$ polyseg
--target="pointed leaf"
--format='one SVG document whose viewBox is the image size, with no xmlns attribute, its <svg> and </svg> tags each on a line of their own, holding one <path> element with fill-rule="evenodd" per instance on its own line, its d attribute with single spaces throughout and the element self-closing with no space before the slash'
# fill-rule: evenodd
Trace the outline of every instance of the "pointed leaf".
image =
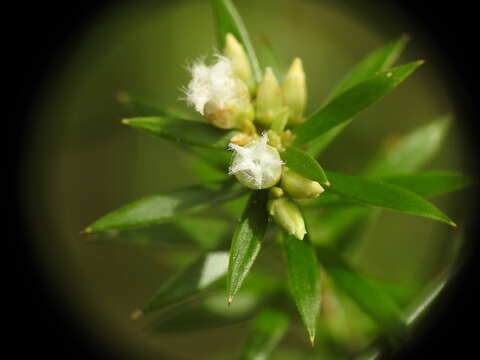
<svg viewBox="0 0 480 360">
<path fill-rule="evenodd" d="M 122 123 L 149 133 L 162 138 L 186 144 L 222 150 L 226 150 L 231 137 L 237 133 L 236 131 L 228 131 L 222 130 L 205 123 L 168 117 L 156 116 L 158 117 L 139 117 L 122 120 Z"/>
<path fill-rule="evenodd" d="M 294 133 L 296 137 L 293 144 L 298 146 L 304 144 L 325 133 L 336 126 L 345 122 L 372 104 L 379 100 L 391 90 L 397 86 L 424 62 L 416 61 L 408 63 L 383 72 L 364 81 L 351 88 L 336 98 L 324 107 L 309 116 L 306 122 L 295 128 Z"/>
<path fill-rule="evenodd" d="M 117 100 L 124 105 L 130 109 L 134 116 L 140 117 L 156 116 L 180 118 L 190 119 L 192 116 L 185 112 L 169 107 L 162 107 L 154 105 L 149 104 L 135 98 L 126 92 L 120 92 L 117 96 Z"/>
<path fill-rule="evenodd" d="M 408 41 L 408 37 L 404 35 L 398 39 L 389 43 L 382 47 L 375 50 L 364 58 L 361 62 L 356 65 L 352 70 L 337 86 L 327 98 L 325 103 L 329 103 L 331 100 L 354 86 L 380 72 L 389 69 L 402 53 Z M 309 153 L 316 157 L 332 140 L 342 132 L 349 122 L 346 122 L 333 128 L 320 136 L 309 144 L 308 149 Z"/>
<path fill-rule="evenodd" d="M 254 320 L 244 348 L 241 360 L 263 360 L 268 358 L 288 329 L 289 318 L 286 314 L 278 310 L 266 308 Z"/>
<path fill-rule="evenodd" d="M 452 220 L 432 204 L 418 195 L 414 193 L 394 185 L 371 179 L 331 172 L 327 172 L 327 176 L 331 180 L 332 184 L 329 190 L 353 200 L 355 200 L 361 203 L 386 209 L 425 217 L 444 222 L 452 226 L 456 226 Z"/>
<path fill-rule="evenodd" d="M 156 310 L 160 310 L 183 303 L 203 293 L 212 285 L 225 276 L 228 266 L 228 252 L 221 251 L 215 252 L 208 252 L 184 270 L 173 277 L 161 286 L 154 296 L 145 304 L 140 309 L 142 315 Z"/>
<path fill-rule="evenodd" d="M 136 227 L 147 226 L 173 220 L 178 216 L 200 211 L 236 198 L 245 193 L 245 189 L 234 182 L 229 180 L 221 182 L 212 183 L 207 186 L 195 186 L 175 191 L 168 194 L 151 196 L 141 199 L 109 213 L 98 220 L 88 227 L 84 232 L 89 233 L 110 230 L 118 230 Z"/>
<path fill-rule="evenodd" d="M 257 82 L 260 82 L 262 76 L 258 60 L 246 28 L 237 10 L 231 0 L 213 0 L 213 10 L 216 22 L 216 26 L 218 42 L 220 49 L 224 49 L 225 45 L 226 35 L 230 33 L 242 44 L 246 51 L 250 61 Z"/>
<path fill-rule="evenodd" d="M 297 148 L 293 147 L 289 147 L 289 148 L 280 154 L 282 159 L 290 169 L 307 178 L 329 186 L 330 184 L 324 171 L 317 161 L 313 157 L 307 153 Z"/>
<path fill-rule="evenodd" d="M 450 126 L 451 120 L 450 116 L 445 116 L 426 125 L 414 130 L 413 132 L 402 138 L 391 148 L 381 152 L 366 169 L 365 172 L 368 176 L 383 176 L 410 173 L 418 169 L 426 163 L 437 153 Z"/>
<path fill-rule="evenodd" d="M 465 188 L 473 184 L 473 180 L 472 178 L 456 172 L 435 171 L 421 173 L 408 175 L 393 175 L 379 178 L 383 181 L 398 186 L 415 193 L 423 197 L 431 197 L 440 195 Z"/>
<path fill-rule="evenodd" d="M 317 319 L 319 314 L 321 299 L 320 278 L 318 264 L 315 250 L 306 236 L 303 240 L 298 240 L 295 236 L 284 234 L 284 238 L 283 243 L 286 261 L 288 282 L 291 294 L 296 304 L 308 333 L 311 342 L 313 343 L 315 336 Z"/>
<path fill-rule="evenodd" d="M 227 291 L 229 304 L 239 289 L 250 270 L 260 250 L 262 241 L 266 230 L 268 219 L 268 214 L 266 209 L 266 205 L 268 198 L 268 191 L 254 191 L 252 194 L 233 236 L 230 252 L 230 256 L 227 280 Z"/>
<path fill-rule="evenodd" d="M 408 42 L 408 36 L 404 35 L 395 40 L 388 43 L 382 47 L 376 49 L 359 62 L 343 80 L 338 84 L 329 97 L 329 99 L 333 99 L 349 89 L 363 81 L 368 79 L 379 72 L 389 69 L 400 56 Z"/>
<path fill-rule="evenodd" d="M 405 325 L 402 319 L 401 312 L 399 308 L 392 299 L 369 281 L 363 276 L 354 270 L 340 257 L 332 250 L 326 247 L 317 247 L 319 259 L 328 275 L 332 278 L 336 286 L 357 303 L 359 307 L 393 337 L 404 334 L 405 330 Z"/>
</svg>

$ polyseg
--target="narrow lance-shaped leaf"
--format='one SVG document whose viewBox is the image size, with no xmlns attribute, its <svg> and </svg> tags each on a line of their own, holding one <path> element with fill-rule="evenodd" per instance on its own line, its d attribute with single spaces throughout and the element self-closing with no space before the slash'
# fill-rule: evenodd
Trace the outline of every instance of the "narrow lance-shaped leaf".
<svg viewBox="0 0 480 360">
<path fill-rule="evenodd" d="M 318 182 L 325 185 L 330 186 L 330 184 L 324 171 L 317 161 L 313 157 L 307 153 L 297 148 L 293 147 L 289 147 L 289 148 L 280 154 L 282 159 L 290 169 L 307 178 Z"/>
<path fill-rule="evenodd" d="M 89 233 L 110 230 L 118 230 L 136 227 L 141 227 L 174 220 L 178 216 L 200 211 L 205 209 L 228 201 L 239 197 L 246 191 L 234 182 L 228 180 L 226 181 L 213 183 L 206 186 L 195 186 L 186 188 L 162 195 L 149 196 L 129 204 L 105 215 L 88 227 L 84 232 Z"/>
<path fill-rule="evenodd" d="M 361 62 L 357 64 L 347 76 L 339 83 L 328 97 L 325 103 L 329 103 L 334 98 L 352 87 L 369 78 L 379 72 L 386 70 L 391 67 L 403 51 L 408 41 L 408 37 L 404 35 L 398 39 L 389 43 L 382 47 L 375 50 L 364 58 Z M 316 157 L 334 138 L 342 132 L 349 122 L 348 121 L 333 128 L 317 138 L 308 145 L 308 152 Z"/>
<path fill-rule="evenodd" d="M 248 55 L 257 82 L 260 82 L 262 77 L 259 63 L 249 36 L 245 26 L 237 10 L 231 0 L 213 0 L 213 8 L 216 24 L 218 43 L 222 50 L 225 46 L 226 35 L 230 33 L 235 36 L 238 41 L 243 45 Z"/>
<path fill-rule="evenodd" d="M 275 348 L 287 330 L 289 321 L 288 317 L 284 312 L 274 309 L 267 308 L 260 313 L 253 321 L 253 325 L 248 335 L 246 343 L 240 360 L 263 360 L 268 358 L 271 353 Z"/>
<path fill-rule="evenodd" d="M 422 61 L 417 61 L 408 63 L 383 72 L 375 76 L 356 85 L 343 93 L 327 105 L 308 117 L 307 121 L 294 129 L 295 136 L 294 145 L 302 145 L 325 133 L 336 126 L 348 120 L 366 108 L 379 100 L 391 90 L 397 86 L 424 62 Z"/>
<path fill-rule="evenodd" d="M 368 166 L 364 172 L 368 176 L 383 176 L 410 173 L 417 170 L 426 163 L 438 152 L 450 126 L 451 120 L 450 116 L 445 116 L 426 125 L 418 128 L 406 136 L 398 140 L 396 144 L 380 152 Z"/>
<path fill-rule="evenodd" d="M 296 304 L 304 324 L 307 330 L 311 343 L 313 344 L 315 337 L 317 319 L 319 314 L 321 300 L 320 277 L 317 259 L 315 250 L 306 236 L 303 240 L 298 240 L 295 236 L 284 234 L 283 244 L 284 248 L 287 270 L 288 281 L 291 294 Z"/>
<path fill-rule="evenodd" d="M 200 295 L 213 284 L 225 276 L 228 266 L 228 252 L 221 251 L 215 252 L 208 252 L 184 270 L 173 277 L 161 286 L 154 296 L 138 310 L 132 314 L 132 318 L 137 318 L 143 314 L 158 310 L 165 309 L 169 307 L 183 303 L 195 297 Z"/>
<path fill-rule="evenodd" d="M 454 276 L 459 267 L 459 257 L 464 245 L 464 235 L 461 231 L 451 244 L 451 248 L 446 265 L 424 288 L 408 307 L 403 311 L 404 320 L 410 328 L 415 327 L 428 312 L 442 293 L 445 288 Z M 382 338 L 378 338 L 363 352 L 355 358 L 358 360 L 374 360 L 379 359 L 382 354 L 382 349 L 384 345 Z"/>
<path fill-rule="evenodd" d="M 192 116 L 186 112 L 170 107 L 162 107 L 154 105 L 149 104 L 133 97 L 126 92 L 123 91 L 117 94 L 117 98 L 118 102 L 124 105 L 130 109 L 134 116 L 139 117 L 157 116 L 190 119 Z"/>
<path fill-rule="evenodd" d="M 327 176 L 331 180 L 332 184 L 329 190 L 346 197 L 361 203 L 386 209 L 420 216 L 429 218 L 446 223 L 453 226 L 456 226 L 452 220 L 432 204 L 418 195 L 414 193 L 397 186 L 376 180 L 331 172 L 327 172 Z"/>
<path fill-rule="evenodd" d="M 122 120 L 122 123 L 165 139 L 175 141 L 186 144 L 216 149 L 225 150 L 230 140 L 237 132 L 235 131 L 227 131 L 216 128 L 208 124 L 200 122 L 168 117 L 157 116 L 155 117 L 139 117 Z"/>
<path fill-rule="evenodd" d="M 473 179 L 470 177 L 456 172 L 436 171 L 431 171 L 416 174 L 392 175 L 380 178 L 382 181 L 401 187 L 417 194 L 423 197 L 431 197 L 440 195 L 465 188 L 473 184 Z"/>
<path fill-rule="evenodd" d="M 364 277 L 349 266 L 335 251 L 323 246 L 319 246 L 317 253 L 322 264 L 327 273 L 334 282 L 337 288 L 344 292 L 347 295 L 369 316 L 381 326 L 389 335 L 393 339 L 405 334 L 405 325 L 402 319 L 401 312 L 393 300 L 370 282 Z"/>
<path fill-rule="evenodd" d="M 266 203 L 268 199 L 268 191 L 254 191 L 252 194 L 233 236 L 230 252 L 230 256 L 227 280 L 227 288 L 228 302 L 231 303 L 233 298 L 239 289 L 251 268 L 260 250 L 262 241 L 266 230 L 268 219 L 268 214 L 266 210 Z"/>
</svg>

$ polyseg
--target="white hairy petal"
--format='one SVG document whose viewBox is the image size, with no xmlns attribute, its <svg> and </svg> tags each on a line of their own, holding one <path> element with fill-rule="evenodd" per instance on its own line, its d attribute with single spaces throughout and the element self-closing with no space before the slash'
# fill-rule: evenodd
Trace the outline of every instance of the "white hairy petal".
<svg viewBox="0 0 480 360">
<path fill-rule="evenodd" d="M 228 145 L 235 153 L 232 163 L 229 169 L 229 174 L 234 174 L 242 184 L 253 189 L 265 189 L 273 186 L 279 181 L 282 171 L 282 167 L 283 163 L 277 150 L 273 147 L 267 144 L 268 138 L 265 133 L 260 140 L 254 141 L 243 147 L 235 144 Z"/>
<path fill-rule="evenodd" d="M 202 61 L 196 61 L 190 69 L 192 79 L 185 90 L 187 103 L 195 108 L 195 110 L 204 115 L 204 110 L 205 106 L 209 101 L 219 109 L 223 109 L 229 103 L 234 102 L 239 93 L 242 89 L 242 85 L 239 80 L 235 78 L 232 65 L 229 59 L 220 55 L 216 55 L 216 61 L 212 66 L 208 66 Z"/>
</svg>

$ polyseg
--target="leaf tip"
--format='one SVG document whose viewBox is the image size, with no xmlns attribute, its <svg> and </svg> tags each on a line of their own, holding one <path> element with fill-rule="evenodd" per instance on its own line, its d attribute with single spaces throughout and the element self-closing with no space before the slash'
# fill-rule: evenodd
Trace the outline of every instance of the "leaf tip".
<svg viewBox="0 0 480 360">
<path fill-rule="evenodd" d="M 331 186 L 331 183 L 327 180 L 328 181 L 324 182 L 324 186 L 325 185 L 329 187 Z"/>
<path fill-rule="evenodd" d="M 459 225 L 452 221 L 448 223 L 450 224 L 449 225 L 457 229 L 459 226 Z"/>
<path fill-rule="evenodd" d="M 314 347 L 315 343 L 315 335 L 311 335 L 309 338 L 311 347 Z"/>
<path fill-rule="evenodd" d="M 85 228 L 86 229 L 80 231 L 81 236 L 82 235 L 91 234 L 93 231 L 94 230 L 90 227 L 89 227 Z"/>
<path fill-rule="evenodd" d="M 227 301 L 228 305 L 229 307 L 233 301 L 233 296 L 229 296 Z"/>
<path fill-rule="evenodd" d="M 128 119 L 122 119 L 121 122 L 122 124 L 129 125 L 130 124 L 130 120 Z"/>
<path fill-rule="evenodd" d="M 134 321 L 137 320 L 143 316 L 143 314 L 142 310 L 138 309 L 134 310 L 136 311 L 133 311 L 130 317 L 130 319 Z"/>
</svg>

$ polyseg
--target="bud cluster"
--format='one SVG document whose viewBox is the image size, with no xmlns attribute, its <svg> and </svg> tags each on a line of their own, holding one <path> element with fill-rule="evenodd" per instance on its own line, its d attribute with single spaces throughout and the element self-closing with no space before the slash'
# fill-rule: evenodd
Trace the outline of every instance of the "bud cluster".
<svg viewBox="0 0 480 360">
<path fill-rule="evenodd" d="M 229 148 L 235 152 L 228 174 L 234 175 L 244 186 L 255 190 L 270 189 L 270 199 L 268 203 L 268 212 L 278 225 L 299 239 L 303 239 L 306 232 L 303 217 L 295 200 L 315 198 L 324 191 L 318 182 L 310 180 L 291 170 L 281 159 L 280 155 L 292 142 L 292 133 L 290 129 L 303 122 L 303 114 L 307 101 L 306 78 L 301 60 L 296 58 L 280 83 L 271 68 L 267 67 L 260 82 L 256 82 L 250 61 L 243 46 L 232 34 L 227 34 L 223 54 L 217 54 L 215 63 L 209 67 L 204 61 L 195 62 L 190 69 L 193 78 L 185 90 L 187 103 L 192 106 L 212 125 L 224 129 L 236 129 L 240 131 L 231 138 Z"/>
</svg>

